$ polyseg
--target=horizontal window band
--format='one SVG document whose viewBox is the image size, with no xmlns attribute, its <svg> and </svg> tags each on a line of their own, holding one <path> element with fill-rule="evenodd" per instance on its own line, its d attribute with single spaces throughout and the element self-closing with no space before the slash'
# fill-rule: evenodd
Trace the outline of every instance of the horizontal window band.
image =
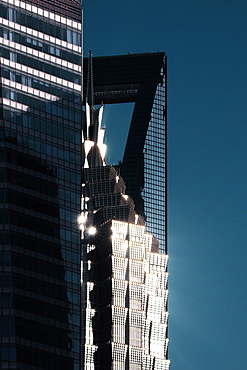
<svg viewBox="0 0 247 370">
<path fill-rule="evenodd" d="M 81 73 L 71 71 L 60 68 L 57 68 L 57 66 L 47 63 L 44 61 L 40 61 L 37 59 L 30 56 L 26 56 L 25 54 L 11 52 L 9 48 L 2 47 L 2 57 L 11 62 L 17 63 L 32 68 L 41 72 L 46 73 L 76 84 L 81 85 L 81 77 L 82 79 Z"/>
<path fill-rule="evenodd" d="M 50 55 L 25 46 L 0 37 L 0 44 L 4 45 L 10 48 L 11 52 L 16 51 L 16 52 L 30 55 L 34 58 L 40 59 L 50 63 L 53 65 L 55 64 L 58 67 L 62 68 L 69 69 L 75 72 L 81 72 L 81 66 L 79 65 L 74 64 L 61 59 Z"/>
<path fill-rule="evenodd" d="M 0 17 L 0 24 L 2 24 L 7 27 L 11 30 L 15 30 L 26 35 L 29 34 L 30 36 L 38 38 L 38 39 L 47 41 L 48 43 L 52 43 L 61 48 L 68 49 L 69 51 L 73 51 L 78 53 L 80 54 L 82 53 L 82 49 L 81 47 L 76 45 L 54 37 L 43 33 L 39 31 L 26 27 L 14 22 L 12 22 L 4 18 Z"/>
<path fill-rule="evenodd" d="M 7 106 L 17 110 L 23 111 L 27 111 L 29 108 L 29 106 L 13 101 L 10 100 L 5 98 L 0 98 L 0 104 L 3 104 L 3 106 Z"/>
<path fill-rule="evenodd" d="M 49 100 L 43 99 L 34 95 L 28 94 L 19 90 L 14 90 L 9 87 L 5 87 L 3 92 L 5 105 L 3 108 L 11 111 L 18 110 L 26 111 L 33 116 L 37 117 L 41 120 L 49 121 L 50 120 L 62 122 L 65 119 L 72 128 L 74 125 L 81 124 L 81 111 L 74 109 L 70 109 L 63 104 L 63 99 L 60 99 L 54 102 Z M 9 120 L 5 115 L 5 120 L 15 122 L 15 117 L 9 117 Z M 26 125 L 29 126 L 27 122 L 30 117 L 25 119 Z M 54 134 L 48 130 L 50 135 Z M 31 125 L 30 128 L 34 128 Z M 18 119 L 18 121 L 22 121 Z"/>
<path fill-rule="evenodd" d="M 61 16 L 49 11 L 47 11 L 43 9 L 25 2 L 17 0 L 1 0 L 5 3 L 14 6 L 15 8 L 19 7 L 18 8 L 26 10 L 32 13 L 34 13 L 43 18 L 46 18 L 55 22 L 61 24 L 61 23 L 65 25 L 75 29 L 80 30 L 82 29 L 82 24 L 78 22 L 76 22 L 72 20 Z"/>
<path fill-rule="evenodd" d="M 13 81 L 2 78 L 2 82 L 3 86 L 6 86 L 22 92 L 22 93 L 34 96 L 40 99 L 40 98 L 46 100 L 52 101 L 56 101 L 60 99 L 59 97 L 33 88 Z"/>
<path fill-rule="evenodd" d="M 23 74 L 31 75 L 54 84 L 61 85 L 64 89 L 66 86 L 66 88 L 77 91 L 77 92 L 81 92 L 81 85 L 73 83 L 69 81 L 41 71 L 35 69 L 19 63 L 11 61 L 5 58 L 0 57 L 0 63 L 5 66 L 12 68 L 17 72 L 19 71 L 25 73 Z"/>
</svg>

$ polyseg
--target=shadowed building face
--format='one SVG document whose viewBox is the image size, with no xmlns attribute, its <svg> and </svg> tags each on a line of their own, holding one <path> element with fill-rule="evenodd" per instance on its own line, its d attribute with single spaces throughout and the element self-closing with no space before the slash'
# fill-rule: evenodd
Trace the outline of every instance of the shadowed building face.
<svg viewBox="0 0 247 370">
<path fill-rule="evenodd" d="M 164 253 L 159 253 L 159 242 L 151 233 L 147 233 L 144 218 L 145 203 L 149 199 L 141 192 L 150 188 L 153 201 L 163 201 L 164 194 L 150 181 L 149 170 L 154 172 L 156 168 L 150 166 L 153 156 L 147 151 L 152 149 L 151 133 L 155 133 L 152 115 L 155 109 L 163 108 L 154 97 L 159 94 L 164 99 L 164 94 L 159 90 L 163 85 L 154 87 L 154 95 L 151 100 L 148 127 L 140 127 L 144 132 L 136 133 L 135 140 L 142 139 L 142 145 L 130 146 L 133 132 L 138 129 L 138 120 L 132 121 L 124 158 L 129 156 L 129 149 L 141 155 L 143 159 L 140 163 L 137 158 L 132 157 L 132 165 L 141 171 L 138 175 L 141 181 L 134 183 L 138 192 L 132 193 L 134 198 L 144 200 L 144 208 L 135 205 L 130 196 L 126 194 L 125 182 L 119 174 L 126 170 L 126 178 L 132 181 L 132 171 L 128 173 L 125 159 L 119 169 L 105 164 L 104 134 L 99 113 L 102 107 L 95 111 L 93 104 L 93 87 L 92 58 L 90 54 L 88 69 L 88 87 L 85 102 L 86 106 L 83 123 L 83 150 L 84 148 L 82 179 L 82 211 L 79 221 L 82 232 L 83 259 L 82 288 L 82 364 L 84 369 L 149 370 L 168 370 L 170 365 L 167 355 L 168 340 L 167 335 L 167 262 L 168 256 Z M 125 60 L 126 64 L 133 62 L 131 56 L 123 57 L 114 57 L 113 61 Z M 156 171 L 161 174 L 164 167 L 164 144 L 160 154 L 163 166 Z M 158 129 L 165 131 L 164 120 L 155 122 Z M 143 211 L 138 214 L 136 210 L 139 207 Z M 112 61 L 109 57 L 109 63 L 112 68 Z M 164 190 L 165 182 L 160 186 Z M 165 229 L 159 228 L 160 234 Z M 154 147 L 152 155 L 157 151 Z M 140 61 L 140 56 L 134 56 Z M 151 221 L 148 228 L 153 226 Z M 113 86 L 106 86 L 110 90 Z M 145 177 L 146 170 L 149 177 Z"/>
<path fill-rule="evenodd" d="M 126 192 L 134 199 L 136 211 L 145 218 L 148 231 L 155 235 L 159 241 L 161 251 L 167 252 L 167 232 L 166 221 L 167 217 L 166 196 L 166 166 L 167 160 L 166 135 L 166 59 L 165 53 L 140 54 L 93 58 L 94 76 L 94 104 L 108 104 L 134 102 L 134 109 L 123 159 L 119 169 L 126 185 Z M 88 59 L 84 58 L 84 74 L 87 75 Z M 84 86 L 85 92 L 86 97 L 86 86 Z"/>
<path fill-rule="evenodd" d="M 1 46 L 0 69 L 1 74 L 0 107 L 0 215 L 1 240 L 0 255 L 3 262 L 1 280 L 0 307 L 1 311 L 0 368 L 5 369 L 53 369 L 80 370 L 80 237 L 76 222 L 80 209 L 81 187 L 81 70 L 82 66 L 81 49 L 81 4 L 71 0 L 57 1 L 14 1 L 0 0 L 0 42 Z"/>
</svg>

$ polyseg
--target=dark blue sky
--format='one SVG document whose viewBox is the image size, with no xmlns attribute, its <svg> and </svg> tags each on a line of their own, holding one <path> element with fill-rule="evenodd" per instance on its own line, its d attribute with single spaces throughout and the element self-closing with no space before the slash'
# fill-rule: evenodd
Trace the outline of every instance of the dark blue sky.
<svg viewBox="0 0 247 370">
<path fill-rule="evenodd" d="M 147 52 L 166 51 L 168 56 L 169 196 L 169 234 L 170 276 L 169 285 L 170 295 L 169 308 L 170 314 L 169 335 L 170 339 L 169 356 L 172 362 L 171 370 L 241 370 L 247 368 L 247 299 L 246 295 L 247 275 L 247 174 L 246 162 L 247 154 L 247 20 L 247 0 L 131 0 L 120 1 L 84 0 L 84 50 L 92 49 L 94 56 Z M 117 107 L 105 109 L 105 120 L 110 160 L 114 162 L 121 158 L 121 143 L 124 143 L 129 121 L 129 107 Z M 116 143 L 117 135 L 121 139 Z"/>
</svg>

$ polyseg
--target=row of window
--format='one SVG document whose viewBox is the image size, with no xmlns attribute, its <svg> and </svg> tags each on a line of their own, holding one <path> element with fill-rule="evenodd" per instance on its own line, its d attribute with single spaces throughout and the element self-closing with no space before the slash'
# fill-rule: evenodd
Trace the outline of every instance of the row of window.
<svg viewBox="0 0 247 370">
<path fill-rule="evenodd" d="M 48 182 L 47 181 L 43 181 L 39 178 L 32 177 L 28 175 L 22 173 L 14 172 L 7 170 L 0 169 L 0 181 L 3 182 L 8 182 L 14 185 L 20 186 L 30 190 L 32 190 L 39 193 L 57 198 L 58 194 L 58 189 L 56 185 Z"/>
<path fill-rule="evenodd" d="M 34 157 L 33 156 L 25 155 L 19 152 L 16 152 L 12 150 L 2 150 L 0 156 L 1 160 L 6 160 L 6 162 L 20 166 L 34 171 L 43 174 L 47 175 L 54 178 L 58 175 L 57 174 L 56 169 L 51 167 L 49 164 L 44 161 Z M 52 186 L 56 186 L 55 184 Z"/>
<path fill-rule="evenodd" d="M 25 195 L 22 193 L 15 192 L 6 190 L 5 193 L 5 202 L 11 204 L 27 209 L 47 215 L 54 217 L 59 217 L 59 205 L 58 203 L 46 202 L 39 199 L 41 198 L 34 198 L 29 196 L 31 195 Z M 1 189 L 0 191 L 0 198 L 1 196 Z"/>
<path fill-rule="evenodd" d="M 152 131 L 149 131 L 146 138 L 146 145 L 148 144 L 155 143 L 160 145 L 160 150 L 162 151 L 164 143 L 165 137 L 163 131 L 159 131 L 157 130 L 156 132 Z"/>
<path fill-rule="evenodd" d="M 63 330 L 56 327 L 56 330 L 53 329 L 55 328 L 50 326 L 22 318 L 16 317 L 16 336 L 22 338 L 40 343 L 46 344 L 55 347 L 70 350 L 72 350 L 72 340 L 69 338 L 68 331 Z M 25 311 L 28 309 L 28 301 L 26 303 Z M 30 304 L 31 306 L 31 301 Z"/>
<path fill-rule="evenodd" d="M 32 368 L 36 369 L 37 368 L 47 370 L 47 369 L 60 370 L 79 370 L 79 364 L 73 364 L 73 360 L 72 360 L 71 356 L 65 357 L 61 356 L 61 354 L 57 355 L 53 354 L 49 354 L 48 352 L 44 351 L 38 351 L 32 348 L 25 347 L 21 347 L 17 346 L 17 357 L 18 363 L 23 364 L 23 366 L 28 365 Z"/>
<path fill-rule="evenodd" d="M 149 157 L 150 158 L 154 157 L 155 154 L 157 159 L 158 158 L 165 160 L 165 154 L 166 156 L 165 150 L 162 150 L 162 145 L 164 144 L 154 140 L 151 139 L 153 138 L 147 137 L 145 144 L 144 150 L 145 158 Z"/>
<path fill-rule="evenodd" d="M 0 234 L 0 244 L 10 245 L 11 243 L 13 248 L 18 247 L 22 248 L 23 250 L 40 253 L 44 256 L 48 256 L 61 259 L 61 247 L 60 245 L 53 242 L 53 243 L 36 238 L 38 237 L 25 236 L 22 234 L 17 234 L 5 232 Z"/>
<path fill-rule="evenodd" d="M 13 267 L 17 267 L 17 268 L 21 269 L 27 273 L 28 271 L 45 276 L 50 277 L 64 281 L 65 279 L 65 271 L 64 266 L 57 265 L 54 263 L 52 263 L 35 258 L 21 255 L 13 254 L 12 257 L 12 263 Z M 61 263 L 63 262 L 61 258 Z"/>
<path fill-rule="evenodd" d="M 69 129 L 64 125 L 60 125 L 54 120 L 50 121 L 48 119 L 26 114 L 22 114 L 14 112 L 9 110 L 5 110 L 4 115 L 6 127 L 11 127 L 15 132 L 13 135 L 11 131 L 6 131 L 6 135 L 2 135 L 0 139 L 11 137 L 16 138 L 16 131 L 28 133 L 28 137 L 21 138 L 17 141 L 29 142 L 31 143 L 33 139 L 31 137 L 35 135 L 37 139 L 37 131 L 47 135 L 47 137 L 41 137 L 47 142 L 51 142 L 57 145 L 57 139 L 67 140 L 70 144 L 70 152 L 74 153 L 69 155 L 75 155 L 74 150 L 71 150 L 71 144 L 81 144 L 81 132 L 71 128 Z M 23 127 L 31 129 L 32 130 L 27 131 L 23 130 Z M 20 125 L 19 127 L 13 126 L 16 124 Z M 76 158 L 76 162 L 78 162 L 80 158 Z M 12 124 L 8 124 L 9 121 Z"/>
<path fill-rule="evenodd" d="M 23 12 L 17 11 L 17 10 L 6 6 L 0 3 L 0 12 L 2 17 L 11 21 L 38 31 L 43 32 L 43 33 L 79 46 L 81 46 L 81 33 L 73 30 L 68 27 L 69 26 L 64 27 L 61 25 L 52 24 L 52 21 L 47 21 L 43 18 L 39 18 L 34 14 L 30 15 Z"/>
<path fill-rule="evenodd" d="M 49 156 L 65 161 L 76 164 L 76 163 L 80 164 L 80 160 L 74 151 L 63 149 L 59 146 L 47 144 L 45 141 L 41 141 L 40 138 L 35 138 L 33 139 L 29 137 L 24 135 L 20 135 L 14 136 L 9 135 L 6 137 L 6 141 L 15 144 L 21 145 L 27 148 L 35 150 L 38 153 L 42 153 Z M 66 170 L 61 166 L 58 168 L 59 178 L 63 180 L 69 181 L 74 184 L 80 184 L 81 178 L 81 174 L 70 169 Z M 67 167 L 65 163 L 63 161 L 63 166 Z M 53 170 L 56 171 L 56 169 Z"/>
<path fill-rule="evenodd" d="M 68 324 L 68 314 L 69 310 L 68 303 L 66 308 L 66 300 L 64 296 L 63 300 L 63 304 L 61 301 L 59 305 L 52 304 L 49 302 L 45 302 L 45 297 L 43 301 L 34 299 L 27 295 L 27 297 L 16 296 L 14 300 L 14 304 L 15 308 L 27 313 L 36 315 L 63 323 Z M 56 325 L 54 321 L 50 326 Z M 58 322 L 56 326 L 60 325 Z M 49 288 L 49 283 L 48 286 Z M 53 298 L 55 297 L 50 297 Z"/>
<path fill-rule="evenodd" d="M 59 231 L 58 224 L 52 223 L 47 221 L 39 220 L 41 219 L 36 219 L 32 216 L 27 216 L 22 214 L 16 213 L 9 211 L 5 211 L 0 210 L 0 223 L 3 224 L 9 224 L 26 229 L 42 234 L 48 235 L 57 238 L 59 238 Z"/>
<path fill-rule="evenodd" d="M 1 169 L 0 174 L 1 182 L 8 182 L 14 185 L 20 186 L 34 191 L 43 194 L 50 196 L 56 197 L 57 199 L 58 190 L 56 184 L 53 184 L 46 181 L 42 181 L 42 180 L 38 178 L 32 177 L 30 175 L 20 174 L 17 172 L 13 172 L 9 170 L 5 170 Z"/>
<path fill-rule="evenodd" d="M 74 123 L 81 123 L 81 113 L 73 109 L 69 109 L 65 106 L 62 105 L 62 100 L 55 102 L 41 100 L 39 96 L 31 95 L 27 93 L 22 93 L 18 91 L 5 87 L 4 86 L 3 93 L 3 98 L 17 102 L 26 105 L 28 104 L 28 107 L 37 108 L 40 110 L 53 115 L 52 119 L 55 120 L 60 117 L 64 119 L 69 120 Z M 18 117 L 15 117 L 17 113 L 12 110 L 12 114 L 11 119 L 14 123 L 17 123 L 17 120 L 27 126 L 29 124 L 25 122 L 29 120 L 29 115 L 22 112 L 18 113 Z M 9 107 L 5 106 L 6 111 L 4 114 L 5 120 L 8 120 L 9 116 Z M 22 120 L 22 116 L 25 117 Z"/>
<path fill-rule="evenodd" d="M 1 46 L 1 56 L 13 62 L 17 62 L 17 63 L 25 65 L 35 69 L 55 76 L 75 83 L 80 85 L 81 79 L 81 75 L 77 72 L 72 72 L 71 70 L 67 70 L 67 68 L 60 65 L 53 65 L 37 58 L 36 60 L 34 56 L 30 56 L 23 54 L 17 53 L 5 47 Z"/>
<path fill-rule="evenodd" d="M 42 79 L 38 79 L 29 75 L 25 74 L 21 72 L 13 71 L 7 68 L 3 68 L 2 73 L 2 77 L 6 79 L 28 87 L 45 92 L 51 95 L 56 96 L 68 102 L 68 94 L 72 95 L 71 99 L 74 98 L 74 101 L 78 96 L 78 91 L 77 93 L 73 91 L 67 89 L 66 86 L 60 84 L 56 85 L 56 82 L 50 83 L 50 81 Z M 13 87 L 12 85 L 9 86 Z M 32 89 L 26 89 L 31 90 Z"/>
<path fill-rule="evenodd" d="M 9 40 L 20 44 L 23 45 L 31 47 L 36 50 L 49 54 L 54 55 L 60 58 L 68 61 L 75 64 L 81 65 L 82 61 L 82 57 L 79 55 L 75 53 L 70 52 L 53 45 L 44 42 L 43 40 L 41 41 L 35 39 L 19 33 L 4 28 L 0 28 L 0 37 L 2 37 Z"/>
<path fill-rule="evenodd" d="M 66 261 L 67 262 L 71 262 L 70 267 L 76 266 L 76 268 L 79 268 L 80 259 L 79 242 L 79 232 L 67 230 L 60 228 L 61 237 L 63 240 L 67 236 L 66 243 L 66 247 L 58 244 L 52 243 L 38 239 L 37 237 L 25 236 L 22 234 L 10 234 L 7 232 L 0 234 L 0 245 L 12 245 L 12 249 L 17 253 L 25 253 L 26 256 L 30 254 L 34 257 L 36 252 L 39 257 L 42 255 L 44 258 L 51 257 Z M 76 271 L 72 271 L 67 270 L 65 277 L 66 281 L 76 284 L 78 284 L 78 276 Z M 3 265 L 11 265 L 12 263 L 11 255 L 6 252 L 1 254 L 0 255 L 0 259 Z M 69 235 L 61 235 L 67 231 Z M 73 242 L 72 245 L 67 242 Z M 10 283 L 12 286 L 12 279 Z"/>
</svg>

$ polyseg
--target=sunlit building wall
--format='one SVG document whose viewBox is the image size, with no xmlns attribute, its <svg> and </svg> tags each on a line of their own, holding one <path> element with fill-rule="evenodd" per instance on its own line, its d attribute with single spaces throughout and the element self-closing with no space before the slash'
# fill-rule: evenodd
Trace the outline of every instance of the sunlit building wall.
<svg viewBox="0 0 247 370">
<path fill-rule="evenodd" d="M 136 212 L 134 203 L 130 196 L 125 193 L 126 187 L 118 169 L 106 164 L 105 157 L 104 132 L 101 122 L 103 107 L 94 110 L 93 88 L 90 96 L 86 96 L 86 106 L 83 133 L 84 149 L 82 179 L 82 213 L 78 220 L 82 233 L 82 243 L 83 247 L 82 260 L 82 368 L 87 370 L 100 369 L 107 369 L 124 370 L 129 369 L 142 370 L 168 370 L 170 365 L 167 355 L 168 340 L 167 335 L 167 321 L 168 317 L 167 306 L 167 254 L 159 252 L 159 241 L 151 234 L 146 232 L 145 222 L 143 217 Z M 90 58 L 88 84 L 92 87 L 92 58 Z"/>
<path fill-rule="evenodd" d="M 83 313 L 84 321 L 82 347 L 83 369 L 114 369 L 118 370 L 131 369 L 159 370 L 168 369 L 170 362 L 167 358 L 167 325 L 168 313 L 166 309 L 167 297 L 167 254 L 157 253 L 157 240 L 150 234 L 146 233 L 143 219 L 134 212 L 133 200 L 125 194 L 125 184 L 112 166 L 84 168 L 84 210 L 82 214 L 81 225 L 83 232 L 84 258 L 83 289 Z"/>
<path fill-rule="evenodd" d="M 166 252 L 166 136 L 166 58 L 164 53 L 133 55 L 99 58 L 95 65 L 95 99 L 106 104 L 128 101 L 136 102 L 122 166 L 116 170 L 101 161 L 90 165 L 90 142 L 83 131 L 83 154 L 81 149 L 82 27 L 81 3 L 73 0 L 37 1 L 0 0 L 0 188 L 0 257 L 2 261 L 0 306 L 1 314 L 0 362 L 3 369 L 65 369 L 94 368 L 95 364 L 104 368 L 104 361 L 121 370 L 125 362 L 128 369 L 140 368 L 141 359 L 147 368 L 166 369 L 170 366 L 167 356 L 166 322 L 167 318 L 166 255 L 160 255 L 157 250 Z M 109 168 L 107 178 L 97 177 L 102 186 L 106 182 L 110 188 L 103 188 L 101 193 L 97 190 L 97 206 L 93 203 L 96 199 L 88 189 L 90 181 L 85 177 L 89 167 Z M 86 221 L 95 223 L 84 230 L 82 282 L 82 298 L 80 302 L 81 244 L 76 219 L 82 208 L 87 214 Z M 104 286 L 105 282 L 101 279 L 105 260 L 111 267 L 111 290 Z M 95 246 L 104 243 L 107 236 L 104 262 L 99 264 Z M 104 152 L 102 127 L 98 139 L 100 157 Z M 106 334 L 102 334 L 101 324 L 105 314 L 108 320 Z M 105 341 L 112 324 L 114 328 L 109 347 Z M 160 199 L 160 207 L 152 206 L 152 188 L 156 200 Z M 125 279 L 120 278 L 118 267 L 123 262 Z M 148 167 L 153 143 L 155 143 L 155 157 Z M 127 235 L 117 236 L 119 227 L 128 229 Z M 157 257 L 157 269 L 163 273 L 159 274 L 152 263 L 153 255 Z M 81 171 L 83 167 L 83 195 L 81 204 Z M 119 340 L 125 326 L 124 344 Z M 125 193 L 125 186 L 120 174 L 125 178 L 128 197 Z M 110 302 L 110 314 L 105 308 L 106 302 Z M 109 186 L 108 175 L 113 177 Z M 80 365 L 80 348 L 83 355 Z M 92 157 L 100 158 L 96 152 Z"/>
</svg>

